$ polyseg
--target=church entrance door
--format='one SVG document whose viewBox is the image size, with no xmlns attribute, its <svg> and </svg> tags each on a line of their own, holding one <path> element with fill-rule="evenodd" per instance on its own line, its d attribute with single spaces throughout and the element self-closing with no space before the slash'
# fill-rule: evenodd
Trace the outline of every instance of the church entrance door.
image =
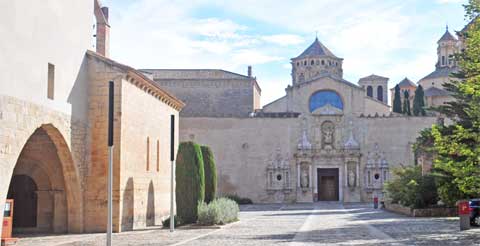
<svg viewBox="0 0 480 246">
<path fill-rule="evenodd" d="M 317 176 L 318 184 L 317 182 L 318 192 L 318 201 L 339 201 L 339 169 L 335 168 L 318 168 L 317 171 Z"/>
</svg>

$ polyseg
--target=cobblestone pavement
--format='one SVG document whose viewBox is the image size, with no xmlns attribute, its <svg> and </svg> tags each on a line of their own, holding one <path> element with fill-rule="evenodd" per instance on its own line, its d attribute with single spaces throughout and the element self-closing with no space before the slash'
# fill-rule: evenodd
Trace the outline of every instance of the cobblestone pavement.
<svg viewBox="0 0 480 246">
<path fill-rule="evenodd" d="M 337 203 L 317 203 L 315 204 L 274 205 L 253 205 L 243 206 L 240 215 L 240 221 L 223 227 L 219 229 L 211 228 L 205 229 L 179 228 L 173 234 L 164 229 L 155 229 L 114 234 L 113 239 L 113 245 L 117 246 L 132 245 L 179 245 L 194 246 L 205 245 L 209 246 L 226 245 L 286 245 L 290 246 L 307 245 L 452 245 L 480 245 L 480 229 L 459 232 L 458 218 L 413 218 L 373 209 L 363 204 L 350 205 Z M 18 246 L 34 245 L 39 246 L 90 246 L 105 245 L 105 234 L 81 234 L 71 235 L 22 237 Z"/>
</svg>

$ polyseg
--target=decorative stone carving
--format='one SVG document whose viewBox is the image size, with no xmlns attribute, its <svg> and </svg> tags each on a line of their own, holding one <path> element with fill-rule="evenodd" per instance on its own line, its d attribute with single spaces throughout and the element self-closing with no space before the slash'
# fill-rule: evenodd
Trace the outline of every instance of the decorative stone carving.
<svg viewBox="0 0 480 246">
<path fill-rule="evenodd" d="M 283 157 L 280 148 L 277 148 L 275 152 L 270 159 L 266 170 L 267 174 L 266 176 L 267 180 L 267 191 L 278 191 L 289 192 L 292 188 L 290 182 L 291 177 L 290 173 L 291 173 L 290 169 L 289 160 L 288 154 Z"/>
<path fill-rule="evenodd" d="M 301 183 L 301 188 L 309 188 L 309 167 L 307 165 L 303 165 L 301 169 L 301 180 L 300 185 Z"/>
<path fill-rule="evenodd" d="M 321 125 L 322 139 L 322 148 L 325 149 L 333 149 L 334 140 L 335 126 L 331 121 L 326 121 Z"/>
<path fill-rule="evenodd" d="M 349 128 L 349 137 L 347 141 L 345 142 L 344 147 L 346 149 L 358 149 L 359 147 L 359 143 L 354 139 L 353 130 L 353 123 L 351 120 L 349 123 L 350 127 Z"/>
<path fill-rule="evenodd" d="M 357 164 L 352 162 L 347 164 L 347 183 L 348 187 L 354 187 L 358 186 L 356 184 L 357 174 L 356 169 Z"/>
<path fill-rule="evenodd" d="M 379 144 L 375 143 L 373 151 L 368 153 L 366 166 L 365 167 L 365 188 L 372 191 L 377 195 L 381 193 L 383 188 L 384 183 L 388 180 L 389 176 L 389 165 L 385 157 L 385 153 L 379 150 Z"/>
<path fill-rule="evenodd" d="M 298 150 L 311 150 L 312 148 L 312 146 L 307 137 L 306 130 L 307 129 L 303 129 L 302 136 L 297 146 Z"/>
<path fill-rule="evenodd" d="M 317 115 L 339 115 L 343 114 L 343 111 L 340 109 L 328 103 L 323 106 L 318 108 L 314 111 L 313 110 L 312 114 Z"/>
</svg>

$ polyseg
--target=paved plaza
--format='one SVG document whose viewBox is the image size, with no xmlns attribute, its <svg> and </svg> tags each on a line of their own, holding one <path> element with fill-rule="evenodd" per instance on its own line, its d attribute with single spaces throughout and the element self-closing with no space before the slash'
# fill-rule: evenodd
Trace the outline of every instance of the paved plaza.
<svg viewBox="0 0 480 246">
<path fill-rule="evenodd" d="M 117 246 L 130 245 L 189 245 L 193 246 L 204 245 L 212 246 L 221 245 L 286 245 L 290 246 L 305 245 L 448 245 L 480 245 L 480 229 L 459 232 L 458 219 L 454 218 L 413 218 L 373 209 L 369 206 L 364 204 L 317 203 L 315 204 L 299 204 L 249 205 L 241 207 L 240 221 L 220 228 L 211 228 L 201 229 L 189 227 L 177 229 L 174 233 L 159 228 L 114 234 L 113 245 Z M 36 236 L 20 238 L 19 246 L 33 245 L 38 246 L 88 246 L 105 245 L 105 234 L 79 234 L 75 235 Z"/>
</svg>

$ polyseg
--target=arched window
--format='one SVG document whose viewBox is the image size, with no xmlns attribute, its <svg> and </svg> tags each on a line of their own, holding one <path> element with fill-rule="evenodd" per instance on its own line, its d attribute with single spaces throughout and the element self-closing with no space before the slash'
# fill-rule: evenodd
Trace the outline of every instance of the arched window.
<svg viewBox="0 0 480 246">
<path fill-rule="evenodd" d="M 372 97 L 373 97 L 373 90 L 372 86 L 367 86 L 367 96 Z"/>
<path fill-rule="evenodd" d="M 306 66 L 307 65 L 307 61 L 304 61 L 304 65 Z"/>
<path fill-rule="evenodd" d="M 445 65 L 445 56 L 442 56 L 442 65 Z"/>
<path fill-rule="evenodd" d="M 321 65 L 325 65 L 325 64 L 324 60 L 321 60 Z"/>
<path fill-rule="evenodd" d="M 311 65 L 314 65 L 314 60 L 311 60 Z"/>
<path fill-rule="evenodd" d="M 382 86 L 378 86 L 377 89 L 377 98 L 378 100 L 383 102 L 383 88 Z"/>
<path fill-rule="evenodd" d="M 327 105 L 343 110 L 343 103 L 341 98 L 335 91 L 329 90 L 322 90 L 316 92 L 310 97 L 309 106 L 310 112 L 314 112 L 317 109 L 323 107 Z"/>
<path fill-rule="evenodd" d="M 297 62 L 297 67 L 300 66 L 299 62 Z"/>
</svg>

